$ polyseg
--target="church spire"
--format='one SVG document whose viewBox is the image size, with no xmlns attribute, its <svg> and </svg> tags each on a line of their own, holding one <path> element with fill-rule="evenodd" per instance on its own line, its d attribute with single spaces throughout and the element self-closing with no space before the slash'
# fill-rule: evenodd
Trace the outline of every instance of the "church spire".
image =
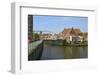
<svg viewBox="0 0 100 76">
<path fill-rule="evenodd" d="M 72 31 L 74 29 L 72 26 Z"/>
</svg>

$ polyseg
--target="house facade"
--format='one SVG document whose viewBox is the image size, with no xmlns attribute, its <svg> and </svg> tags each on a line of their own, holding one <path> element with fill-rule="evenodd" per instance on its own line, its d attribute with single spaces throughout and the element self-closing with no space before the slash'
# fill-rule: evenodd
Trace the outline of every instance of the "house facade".
<svg viewBox="0 0 100 76">
<path fill-rule="evenodd" d="M 80 42 L 78 41 L 82 42 L 84 38 L 85 41 L 87 41 L 87 32 L 85 33 L 81 32 L 81 30 L 77 28 L 72 28 L 74 27 L 70 28 L 66 29 L 68 28 L 64 28 L 64 29 L 61 34 L 62 34 L 64 40 L 65 38 L 67 42 Z"/>
<path fill-rule="evenodd" d="M 72 28 L 74 27 L 70 28 L 64 28 L 64 30 L 62 32 L 58 33 L 53 33 L 49 34 L 51 33 L 42 34 L 40 35 L 40 39 L 43 40 L 59 40 L 57 39 L 62 40 L 66 40 L 68 43 L 73 42 L 79 42 L 88 41 L 87 34 L 88 36 L 87 32 L 80 32 L 82 31 L 78 28 Z"/>
</svg>

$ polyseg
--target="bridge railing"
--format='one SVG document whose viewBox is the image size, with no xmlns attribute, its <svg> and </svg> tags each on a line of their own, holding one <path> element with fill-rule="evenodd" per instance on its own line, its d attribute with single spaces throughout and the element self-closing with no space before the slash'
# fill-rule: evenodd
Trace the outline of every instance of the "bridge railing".
<svg viewBox="0 0 100 76">
<path fill-rule="evenodd" d="M 29 44 L 28 47 L 28 60 L 36 60 L 40 59 L 41 55 L 42 55 L 43 47 L 43 41 L 41 39 L 40 41 L 36 41 Z"/>
</svg>

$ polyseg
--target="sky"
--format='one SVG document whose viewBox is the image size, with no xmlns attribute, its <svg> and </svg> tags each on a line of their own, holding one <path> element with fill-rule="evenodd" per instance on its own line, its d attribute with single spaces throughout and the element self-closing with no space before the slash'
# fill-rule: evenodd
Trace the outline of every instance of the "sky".
<svg viewBox="0 0 100 76">
<path fill-rule="evenodd" d="M 39 15 L 41 16 L 37 15 L 35 16 L 33 16 L 33 32 L 34 30 L 37 31 L 48 31 L 58 33 L 63 31 L 65 27 L 66 28 L 73 28 L 71 27 L 76 28 L 81 28 L 79 29 L 83 32 L 87 32 L 88 30 L 88 17 L 84 17 L 74 16 L 47 16 Z"/>
</svg>

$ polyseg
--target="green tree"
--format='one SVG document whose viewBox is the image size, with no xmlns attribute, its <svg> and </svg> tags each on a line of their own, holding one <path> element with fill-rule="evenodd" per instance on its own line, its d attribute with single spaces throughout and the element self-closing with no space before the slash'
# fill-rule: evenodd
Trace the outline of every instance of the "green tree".
<svg viewBox="0 0 100 76">
<path fill-rule="evenodd" d="M 85 40 L 84 36 L 82 41 L 83 43 L 84 45 Z"/>
<path fill-rule="evenodd" d="M 65 40 L 63 40 L 63 45 L 67 45 L 67 41 Z"/>
<path fill-rule="evenodd" d="M 33 39 L 39 39 L 40 37 L 41 36 L 37 33 L 33 33 Z"/>
</svg>

